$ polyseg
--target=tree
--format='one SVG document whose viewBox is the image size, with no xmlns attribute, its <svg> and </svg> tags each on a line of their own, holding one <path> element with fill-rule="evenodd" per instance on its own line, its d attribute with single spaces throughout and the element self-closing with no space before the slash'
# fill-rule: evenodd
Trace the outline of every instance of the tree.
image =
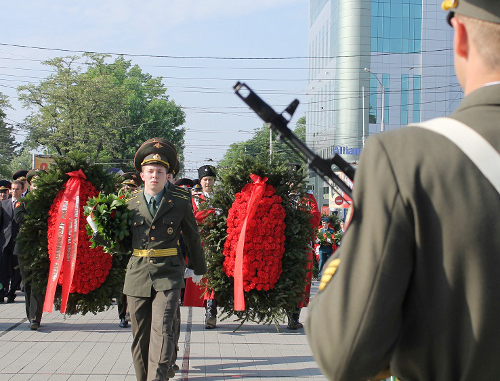
<svg viewBox="0 0 500 381">
<path fill-rule="evenodd" d="M 111 64 L 105 61 L 110 56 L 99 54 L 85 54 L 82 56 L 60 57 L 49 60 L 43 63 L 53 69 L 54 73 L 36 85 L 26 85 L 18 88 L 19 95 L 24 107 L 34 111 L 25 120 L 28 133 L 26 145 L 31 148 L 43 148 L 50 154 L 65 155 L 72 151 L 84 152 L 92 161 L 117 163 L 123 166 L 131 166 L 132 160 L 139 145 L 148 138 L 159 136 L 170 140 L 178 149 L 181 156 L 184 146 L 184 128 L 179 128 L 185 121 L 185 115 L 182 109 L 169 99 L 160 77 L 153 77 L 122 57 L 117 58 Z"/>
<path fill-rule="evenodd" d="M 2 143 L 0 146 L 0 178 L 10 178 L 12 174 L 10 167 L 11 164 L 16 155 L 16 151 L 19 147 L 19 143 L 16 144 L 14 127 L 12 125 L 5 122 L 6 114 L 5 110 L 11 107 L 7 97 L 4 94 L 0 93 L 0 140 Z"/>
<path fill-rule="evenodd" d="M 270 153 L 270 140 L 269 124 L 265 124 L 260 128 L 255 130 L 252 138 L 246 141 L 231 144 L 224 156 L 219 163 L 219 166 L 228 167 L 239 157 L 246 155 L 256 156 L 254 157 L 263 156 L 269 157 Z M 276 139 L 277 135 L 273 131 L 272 136 L 273 153 L 272 159 L 275 164 L 293 163 L 304 164 L 301 158 L 296 154 L 284 143 Z M 297 121 L 294 133 L 303 141 L 305 141 L 305 124 L 306 120 L 304 116 Z"/>
</svg>

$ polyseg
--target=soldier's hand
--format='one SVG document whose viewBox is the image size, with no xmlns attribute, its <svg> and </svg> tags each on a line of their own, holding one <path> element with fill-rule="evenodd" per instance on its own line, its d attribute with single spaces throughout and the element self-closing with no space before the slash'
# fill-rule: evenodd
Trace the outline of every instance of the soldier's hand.
<svg viewBox="0 0 500 381">
<path fill-rule="evenodd" d="M 97 226 L 91 216 L 90 214 L 88 217 L 87 215 L 87 222 L 93 231 L 93 232 L 97 232 L 98 229 Z"/>
<path fill-rule="evenodd" d="M 194 270 L 189 268 L 186 268 L 184 273 L 184 277 L 185 279 L 193 277 L 195 274 L 194 275 Z"/>
<path fill-rule="evenodd" d="M 197 284 L 198 284 L 202 281 L 203 277 L 203 275 L 197 275 L 193 274 L 192 279 L 193 282 Z"/>
</svg>

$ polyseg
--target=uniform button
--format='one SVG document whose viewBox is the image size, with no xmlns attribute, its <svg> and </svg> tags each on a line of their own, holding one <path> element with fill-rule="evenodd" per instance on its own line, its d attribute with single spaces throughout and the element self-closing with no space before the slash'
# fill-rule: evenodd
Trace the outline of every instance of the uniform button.
<svg viewBox="0 0 500 381">
<path fill-rule="evenodd" d="M 155 237 L 151 237 L 151 240 L 154 241 L 155 239 Z"/>
<path fill-rule="evenodd" d="M 151 229 L 153 229 L 154 231 L 155 228 L 154 224 L 153 226 L 152 224 Z"/>
<path fill-rule="evenodd" d="M 149 262 L 151 263 L 154 263 L 154 260 L 152 259 L 151 258 Z"/>
</svg>

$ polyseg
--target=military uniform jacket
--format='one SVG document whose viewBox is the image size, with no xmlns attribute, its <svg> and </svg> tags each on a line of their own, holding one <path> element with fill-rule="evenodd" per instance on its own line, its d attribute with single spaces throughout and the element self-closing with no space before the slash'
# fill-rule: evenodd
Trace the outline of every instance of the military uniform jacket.
<svg viewBox="0 0 500 381">
<path fill-rule="evenodd" d="M 500 195 L 463 152 L 442 135 L 412 126 L 371 137 L 364 148 L 355 178 L 353 192 L 354 214 L 337 253 L 341 261 L 336 273 L 312 301 L 307 322 L 307 334 L 315 357 L 324 373 L 332 380 L 366 380 L 390 366 L 392 373 L 402 380 L 496 380 L 500 374 Z M 500 152 L 500 84 L 493 84 L 476 90 L 467 96 L 451 117 L 470 126 Z M 333 270 L 332 259 L 324 266 Z"/>
<path fill-rule="evenodd" d="M 181 229 L 189 254 L 189 262 L 196 275 L 200 275 L 206 273 L 206 264 L 197 225 L 192 210 L 190 192 L 172 184 L 168 183 L 154 219 L 148 209 L 143 190 L 137 192 L 128 201 L 128 208 L 133 211 L 130 239 L 122 243 L 121 251 L 132 253 L 133 249 L 156 249 L 177 248 Z M 152 287 L 157 291 L 184 288 L 184 266 L 179 255 L 163 257 L 141 257 L 132 255 L 128 263 L 124 285 L 123 294 L 139 297 L 150 297 Z"/>
</svg>

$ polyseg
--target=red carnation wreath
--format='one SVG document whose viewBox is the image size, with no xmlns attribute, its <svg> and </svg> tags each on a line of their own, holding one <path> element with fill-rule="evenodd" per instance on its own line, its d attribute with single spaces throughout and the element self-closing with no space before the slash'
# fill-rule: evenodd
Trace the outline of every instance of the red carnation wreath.
<svg viewBox="0 0 500 381">
<path fill-rule="evenodd" d="M 243 252 L 242 267 L 243 289 L 246 293 L 253 289 L 268 291 L 273 289 L 282 272 L 282 258 L 285 251 L 285 211 L 282 205 L 282 198 L 276 195 L 274 187 L 264 183 L 268 180 L 252 174 L 253 183 L 245 185 L 240 192 L 236 194 L 234 202 L 228 213 L 227 224 L 227 237 L 224 247 L 224 258 L 223 269 L 228 277 L 235 277 L 235 268 L 238 245 L 243 228 L 246 227 L 244 238 Z M 252 197 L 259 185 L 263 187 L 260 200 L 255 201 Z"/>
<path fill-rule="evenodd" d="M 75 269 L 70 289 L 70 293 L 75 293 L 86 294 L 100 287 L 104 282 L 112 266 L 112 258 L 110 254 L 105 253 L 101 247 L 92 248 L 86 230 L 86 218 L 83 212 L 83 207 L 91 197 L 96 197 L 99 193 L 93 185 L 85 179 L 81 179 L 79 197 L 80 197 L 79 208 L 79 225 L 77 253 Z M 49 213 L 48 224 L 48 251 L 51 262 L 54 257 L 57 244 L 59 226 L 57 222 L 58 211 L 66 189 L 64 185 L 54 200 Z M 64 281 L 64 270 L 61 268 L 58 280 L 58 285 L 63 285 Z"/>
</svg>

